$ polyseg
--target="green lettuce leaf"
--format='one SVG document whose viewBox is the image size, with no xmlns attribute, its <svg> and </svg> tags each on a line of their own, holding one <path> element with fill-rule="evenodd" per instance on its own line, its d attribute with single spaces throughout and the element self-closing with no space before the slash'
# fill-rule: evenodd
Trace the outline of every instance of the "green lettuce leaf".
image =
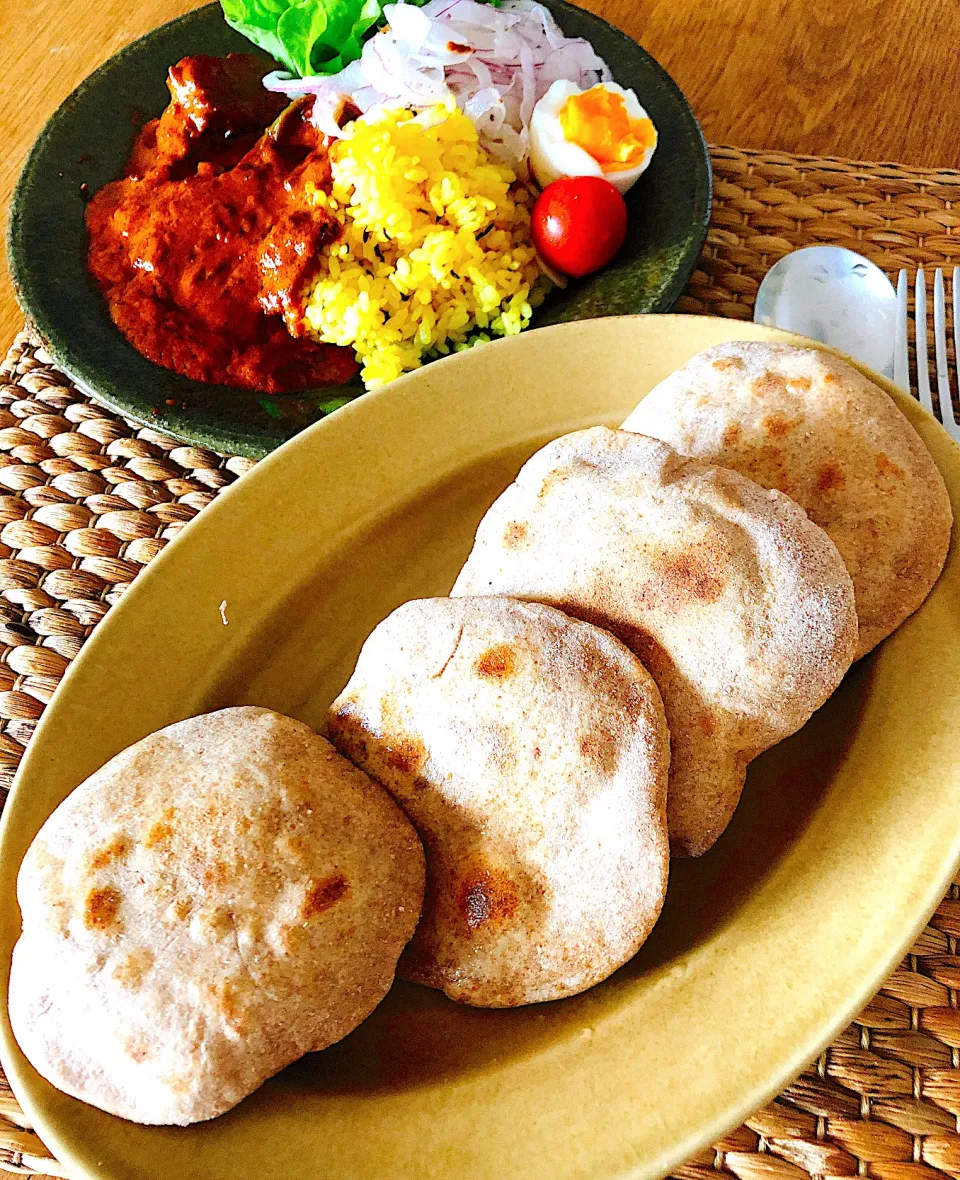
<svg viewBox="0 0 960 1180">
<path fill-rule="evenodd" d="M 360 56 L 363 39 L 382 18 L 383 0 L 220 0 L 227 23 L 273 57 L 294 75 L 335 74 Z M 420 6 L 427 0 L 407 0 Z"/>
</svg>

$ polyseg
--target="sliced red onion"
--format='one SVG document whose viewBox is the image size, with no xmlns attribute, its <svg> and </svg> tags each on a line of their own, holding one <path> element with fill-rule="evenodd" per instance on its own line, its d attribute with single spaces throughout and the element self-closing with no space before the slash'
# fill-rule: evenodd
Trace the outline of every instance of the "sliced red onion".
<svg viewBox="0 0 960 1180">
<path fill-rule="evenodd" d="M 317 93 L 312 110 L 312 118 L 315 125 L 323 134 L 332 138 L 339 138 L 342 134 L 340 123 L 346 98 L 335 90 L 327 88 Z"/>
<path fill-rule="evenodd" d="M 401 2 L 384 6 L 388 26 L 365 42 L 360 59 L 336 75 L 296 79 L 278 70 L 263 80 L 268 89 L 292 95 L 315 93 L 314 119 L 324 134 L 335 135 L 336 101 L 348 96 L 363 113 L 379 105 L 402 105 L 420 109 L 434 105 L 452 94 L 461 108 L 475 121 L 481 141 L 496 159 L 507 163 L 526 179 L 530 120 L 534 106 L 556 79 L 567 78 L 583 89 L 611 78 L 610 70 L 586 39 L 565 37 L 549 11 L 535 0 L 508 0 L 499 8 L 472 0 L 432 0 L 421 8 Z"/>
<path fill-rule="evenodd" d="M 296 78 L 282 70 L 276 70 L 266 75 L 261 82 L 268 91 L 288 94 L 292 97 L 310 93 L 316 93 L 320 84 L 328 82 L 327 78 L 313 77 Z"/>
</svg>

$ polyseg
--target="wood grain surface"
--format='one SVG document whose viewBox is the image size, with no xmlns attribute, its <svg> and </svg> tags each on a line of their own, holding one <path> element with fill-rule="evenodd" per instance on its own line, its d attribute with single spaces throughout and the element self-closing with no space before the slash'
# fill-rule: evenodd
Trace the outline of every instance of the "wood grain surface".
<svg viewBox="0 0 960 1180">
<path fill-rule="evenodd" d="M 946 167 L 960 167 L 960 123 L 955 96 L 960 88 L 960 5 L 957 0 L 580 0 L 583 4 L 632 34 L 669 70 L 691 101 L 709 139 L 714 143 Z M 88 73 L 126 43 L 168 19 L 197 5 L 189 0 L 0 0 L 0 205 L 5 211 L 22 159 L 50 113 Z M 4 266 L 0 275 L 0 352 L 22 322 Z"/>
</svg>

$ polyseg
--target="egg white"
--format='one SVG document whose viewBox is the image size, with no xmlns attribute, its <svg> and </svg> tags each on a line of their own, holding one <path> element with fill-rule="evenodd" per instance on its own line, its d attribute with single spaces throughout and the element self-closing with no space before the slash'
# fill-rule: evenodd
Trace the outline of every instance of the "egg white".
<svg viewBox="0 0 960 1180">
<path fill-rule="evenodd" d="M 530 164 L 532 172 L 542 187 L 560 178 L 590 175 L 605 177 L 622 193 L 626 193 L 649 165 L 657 144 L 657 133 L 654 127 L 654 143 L 648 148 L 639 164 L 629 169 L 604 171 L 599 162 L 581 147 L 566 140 L 560 121 L 560 113 L 567 99 L 584 91 L 569 80 L 558 80 L 553 83 L 547 92 L 535 105 L 530 122 Z M 632 119 L 650 118 L 632 90 L 623 88 L 612 82 L 604 82 L 602 87 L 622 96 L 627 114 Z"/>
</svg>

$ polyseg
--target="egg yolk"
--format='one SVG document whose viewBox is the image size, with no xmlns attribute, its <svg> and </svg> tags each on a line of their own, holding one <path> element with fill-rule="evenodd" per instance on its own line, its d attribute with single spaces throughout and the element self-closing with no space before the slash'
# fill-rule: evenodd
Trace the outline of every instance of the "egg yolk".
<svg viewBox="0 0 960 1180">
<path fill-rule="evenodd" d="M 623 96 L 601 85 L 597 85 L 582 93 L 570 96 L 559 112 L 560 125 L 565 139 L 583 149 L 599 163 L 604 171 L 617 171 L 629 169 L 640 164 L 646 151 L 655 144 L 655 135 L 652 121 L 647 118 L 633 119 L 628 115 Z"/>
</svg>

